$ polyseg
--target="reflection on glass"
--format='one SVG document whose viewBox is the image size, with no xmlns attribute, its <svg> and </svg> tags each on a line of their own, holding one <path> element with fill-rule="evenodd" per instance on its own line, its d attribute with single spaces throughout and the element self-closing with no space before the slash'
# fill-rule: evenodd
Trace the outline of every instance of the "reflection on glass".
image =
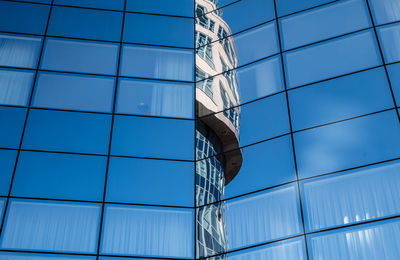
<svg viewBox="0 0 400 260">
<path fill-rule="evenodd" d="M 82 256 L 62 255 L 41 254 L 33 253 L 19 253 L 1 252 L 0 255 L 0 260 L 94 260 L 97 258 L 94 256 Z"/>
</svg>

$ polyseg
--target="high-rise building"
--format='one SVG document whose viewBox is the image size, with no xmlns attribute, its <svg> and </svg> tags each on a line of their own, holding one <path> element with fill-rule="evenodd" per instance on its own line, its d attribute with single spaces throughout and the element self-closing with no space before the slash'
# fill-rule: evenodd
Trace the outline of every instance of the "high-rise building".
<svg viewBox="0 0 400 260">
<path fill-rule="evenodd" d="M 304 260 L 399 260 L 400 256 L 400 114 L 400 0 L 67 0 L 0 0 L 0 260 L 113 260 L 117 259 Z"/>
</svg>

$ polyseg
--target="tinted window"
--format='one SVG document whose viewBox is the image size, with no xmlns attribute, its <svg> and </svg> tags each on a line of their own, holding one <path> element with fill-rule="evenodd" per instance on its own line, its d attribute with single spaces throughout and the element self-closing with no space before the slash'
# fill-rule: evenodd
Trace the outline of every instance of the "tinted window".
<svg viewBox="0 0 400 260">
<path fill-rule="evenodd" d="M 124 0 L 111 0 L 113 1 L 107 0 L 87 0 L 83 1 L 71 0 L 54 0 L 54 4 L 67 5 L 75 6 L 88 7 L 105 9 L 120 10 L 124 10 Z"/>
<path fill-rule="evenodd" d="M 38 37 L 30 36 L 23 36 L 7 34 L 0 34 L 0 65 L 5 66 L 15 67 L 30 68 L 36 68 L 41 47 L 42 40 Z"/>
<path fill-rule="evenodd" d="M 31 88 L 32 88 L 34 76 L 34 72 L 21 70 L 0 69 L 0 104 L 8 105 L 12 105 L 27 106 L 29 102 Z"/>
<path fill-rule="evenodd" d="M 156 0 L 148 1 L 126 0 L 126 7 L 127 11 L 141 12 L 143 13 L 164 14 L 184 16 L 188 16 L 193 17 L 194 0 Z"/>
<path fill-rule="evenodd" d="M 395 25 L 390 25 L 379 28 L 378 30 L 381 42 L 382 42 L 383 52 L 385 60 L 387 63 L 399 61 L 400 59 L 400 48 L 397 47 L 400 45 L 400 25 L 398 24 L 393 24 Z"/>
<path fill-rule="evenodd" d="M 9 150 L 0 150 L 0 195 L 3 196 L 8 196 L 9 188 L 9 187 L 14 169 L 16 157 L 17 155 L 17 151 Z"/>
<path fill-rule="evenodd" d="M 0 122 L 3 122 L 0 131 L 0 147 L 7 148 L 18 148 L 20 143 L 21 136 L 26 117 L 26 109 L 18 108 L 4 107 L 0 107 Z"/>
</svg>

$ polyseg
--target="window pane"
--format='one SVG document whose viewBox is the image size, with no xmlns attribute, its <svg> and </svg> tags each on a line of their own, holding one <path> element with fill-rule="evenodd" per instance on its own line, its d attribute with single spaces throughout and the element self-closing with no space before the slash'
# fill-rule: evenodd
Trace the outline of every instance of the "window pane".
<svg viewBox="0 0 400 260">
<path fill-rule="evenodd" d="M 341 170 L 372 163 L 400 157 L 400 127 L 398 123 L 397 114 L 393 111 L 385 112 L 347 121 L 296 133 L 294 135 L 294 141 L 296 148 L 296 152 L 299 174 L 301 178 L 309 177 L 325 173 Z"/>
<path fill-rule="evenodd" d="M 38 78 L 33 101 L 33 106 L 36 107 L 50 108 L 67 109 L 87 111 L 108 112 L 112 112 L 113 101 L 115 80 L 111 78 L 96 76 L 73 75 L 69 74 L 40 72 Z"/>
<path fill-rule="evenodd" d="M 289 52 L 284 55 L 286 66 L 286 70 L 289 86 L 293 87 L 329 78 L 375 66 L 380 65 L 381 61 L 375 38 L 371 30 L 359 33 L 325 42 L 321 44 L 315 45 Z"/>
<path fill-rule="evenodd" d="M 370 220 L 378 218 L 387 217 L 399 214 L 400 210 L 400 191 L 398 188 L 400 184 L 400 175 L 398 174 L 400 169 L 400 163 L 396 161 L 391 163 L 382 164 L 353 171 L 305 181 L 301 184 L 303 192 L 302 196 L 305 214 L 305 221 L 307 229 L 311 231 Z"/>
<path fill-rule="evenodd" d="M 126 7 L 127 11 L 141 12 L 144 13 L 165 14 L 172 15 L 186 16 L 193 17 L 194 0 L 156 0 L 148 1 L 126 0 Z"/>
<path fill-rule="evenodd" d="M 94 260 L 97 258 L 93 256 L 81 256 L 61 255 L 37 254 L 36 252 L 35 254 L 29 253 L 18 253 L 0 252 L 0 260 Z"/>
<path fill-rule="evenodd" d="M 122 20 L 123 14 L 119 12 L 105 11 L 76 8 L 53 6 L 47 34 L 55 36 L 61 36 L 101 40 L 105 40 L 120 41 L 121 37 Z"/>
<path fill-rule="evenodd" d="M 328 5 L 295 15 L 284 18 L 279 22 L 282 29 L 283 45 L 285 50 L 308 44 L 322 40 L 339 35 L 363 29 L 371 26 L 368 10 L 365 3 L 365 0 L 349 0 L 345 1 L 336 1 L 332 4 Z"/>
<path fill-rule="evenodd" d="M 124 8 L 124 0 L 111 0 L 113 1 L 107 0 L 87 0 L 83 1 L 69 0 L 54 0 L 54 4 L 65 5 L 76 6 L 85 7 L 98 8 L 102 9 L 121 10 L 121 12 Z"/>
<path fill-rule="evenodd" d="M 0 216 L 1 220 L 3 216 L 3 211 L 6 201 L 6 199 L 0 198 Z"/>
<path fill-rule="evenodd" d="M 225 188 L 225 198 L 228 198 L 239 195 L 295 180 L 296 176 L 293 159 L 292 143 L 289 135 L 282 137 L 248 147 L 242 149 L 243 157 L 243 162 L 238 174 Z M 229 158 L 229 153 L 227 155 Z"/>
<path fill-rule="evenodd" d="M 186 18 L 163 16 L 140 14 L 127 13 L 125 18 L 124 29 L 124 42 L 139 43 L 161 45 L 181 47 L 193 48 L 194 22 L 193 18 Z"/>
<path fill-rule="evenodd" d="M 21 3 L 6 1 L 0 1 L 0 30 L 3 31 L 15 32 L 37 34 L 44 34 L 49 13 L 50 5 L 41 5 L 35 4 Z"/>
<path fill-rule="evenodd" d="M 116 109 L 117 113 L 157 116 L 179 117 L 186 118 L 193 118 L 193 101 L 194 103 L 193 85 L 175 82 L 175 83 L 155 81 L 133 80 L 123 79 L 119 81 L 117 103 Z"/>
<path fill-rule="evenodd" d="M 55 202 L 50 202 L 30 200 L 20 200 L 12 199 L 8 209 L 4 228 L 0 244 L 2 249 L 23 250 L 68 252 L 85 253 L 96 253 L 99 220 L 101 209 L 100 205 L 94 204 Z"/>
<path fill-rule="evenodd" d="M 102 254 L 123 255 L 148 256 L 165 257 L 193 257 L 193 247 L 194 243 L 193 238 L 193 213 L 192 209 L 182 209 L 151 207 L 127 206 L 107 205 L 105 209 L 104 230 L 103 230 L 101 250 Z"/>
<path fill-rule="evenodd" d="M 41 198 L 64 199 L 98 201 L 102 201 L 105 180 L 106 164 L 106 157 L 96 156 L 89 156 L 66 154 L 58 154 L 38 152 L 21 152 L 19 159 L 17 168 L 13 183 L 12 196 Z"/>
<path fill-rule="evenodd" d="M 111 119 L 111 115 L 104 115 L 84 113 L 56 111 L 32 110 L 30 112 L 23 143 L 23 148 L 28 149 L 34 149 L 50 151 L 77 152 L 84 153 L 107 154 L 109 142 L 110 129 Z"/>
<path fill-rule="evenodd" d="M 32 88 L 34 76 L 34 72 L 30 71 L 18 70 L 4 69 L 0 69 L 0 104 L 8 105 L 27 106 L 29 101 L 31 88 Z"/>
<path fill-rule="evenodd" d="M 121 202 L 160 205 L 181 206 L 193 206 L 193 200 L 194 192 L 193 188 L 194 178 L 193 162 L 178 162 L 161 160 L 122 158 L 111 158 L 108 175 L 107 194 L 106 200 L 112 202 Z"/>
<path fill-rule="evenodd" d="M 0 122 L 4 122 L 0 129 L 0 147 L 5 148 L 18 148 L 19 146 L 22 132 L 26 117 L 26 109 L 18 108 L 4 107 L 0 107 Z"/>
<path fill-rule="evenodd" d="M 290 101 L 293 129 L 298 130 L 352 117 L 353 117 L 394 107 L 393 101 L 385 72 L 383 68 L 379 68 L 327 81 L 302 88 L 292 90 L 288 92 Z"/>
<path fill-rule="evenodd" d="M 84 41 L 48 38 L 46 40 L 41 67 L 42 69 L 66 71 L 72 72 L 93 73 L 113 75 L 116 73 L 116 62 L 118 51 L 118 44 L 103 43 L 97 42 L 88 42 Z"/>
<path fill-rule="evenodd" d="M 19 67 L 26 68 L 36 68 L 41 46 L 42 41 L 40 37 L 28 36 L 19 36 L 7 34 L 0 34 L 0 65 L 3 66 Z"/>
<path fill-rule="evenodd" d="M 330 0 L 309 0 L 305 1 L 293 0 L 276 0 L 278 16 L 288 15 L 289 14 L 300 11 L 320 5 L 325 3 L 332 2 L 334 1 Z"/>
<path fill-rule="evenodd" d="M 396 98 L 397 106 L 400 106 L 400 64 L 395 64 L 387 67 L 388 72 L 393 90 L 395 98 Z"/>
<path fill-rule="evenodd" d="M 10 182 L 12 177 L 16 159 L 17 151 L 9 150 L 0 150 L 0 196 L 8 196 Z"/>
<path fill-rule="evenodd" d="M 132 45 L 124 45 L 123 47 L 121 61 L 121 70 L 120 72 L 122 76 L 127 76 L 149 78 L 165 79 L 169 80 L 192 81 L 193 79 L 193 51 L 187 50 L 167 48 Z"/>
<path fill-rule="evenodd" d="M 124 155 L 145 157 L 160 158 L 176 159 L 193 160 L 194 152 L 194 122 L 190 120 L 180 120 L 156 118 L 129 116 L 116 116 L 114 120 L 114 127 L 111 151 L 112 155 Z"/>
<path fill-rule="evenodd" d="M 398 246 L 400 242 L 400 223 L 398 219 L 388 221 L 380 222 L 343 229 L 335 230 L 319 234 L 312 235 L 308 237 L 308 246 L 311 259 L 338 260 L 336 259 L 347 260 L 378 259 L 382 259 L 383 255 L 385 260 L 397 260 L 400 253 L 400 247 Z"/>
<path fill-rule="evenodd" d="M 378 33 L 380 37 L 381 43 L 382 41 L 383 52 L 385 60 L 388 63 L 393 62 L 400 61 L 400 48 L 398 47 L 400 44 L 400 24 L 397 23 L 397 24 L 385 26 L 378 29 Z"/>
<path fill-rule="evenodd" d="M 400 2 L 397 0 L 369 0 L 369 1 L 371 5 L 374 16 L 374 20 L 377 25 L 386 23 L 400 20 Z"/>
</svg>

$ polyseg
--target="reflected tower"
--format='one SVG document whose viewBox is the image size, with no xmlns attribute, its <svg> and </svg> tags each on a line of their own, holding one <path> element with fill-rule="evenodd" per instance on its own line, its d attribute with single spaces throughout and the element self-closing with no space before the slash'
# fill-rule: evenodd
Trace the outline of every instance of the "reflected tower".
<svg viewBox="0 0 400 260">
<path fill-rule="evenodd" d="M 223 19 L 223 13 L 218 7 L 218 0 L 196 0 L 196 28 L 195 32 L 196 42 L 196 115 L 198 119 L 196 129 L 196 197 L 197 207 L 223 200 L 225 187 L 237 175 L 242 163 L 242 154 L 239 147 L 240 101 L 235 71 L 238 62 L 234 44 L 232 38 L 226 36 L 231 35 L 230 27 Z M 223 202 L 207 207 L 197 209 L 196 215 L 197 237 L 197 250 L 196 254 L 197 258 L 205 257 L 226 251 L 228 242 L 226 234 L 223 207 Z M 226 259 L 222 255 L 221 257 L 213 259 Z M 226 155 L 225 151 L 233 151 Z"/>
</svg>

